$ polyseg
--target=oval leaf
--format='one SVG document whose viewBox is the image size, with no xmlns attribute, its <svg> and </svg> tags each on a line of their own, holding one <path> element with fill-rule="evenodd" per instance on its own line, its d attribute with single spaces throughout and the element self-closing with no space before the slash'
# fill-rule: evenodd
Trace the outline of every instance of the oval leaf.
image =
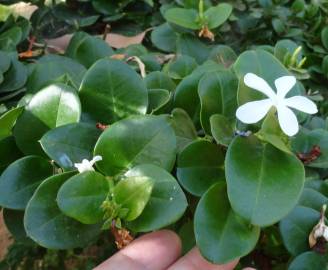
<svg viewBox="0 0 328 270">
<path fill-rule="evenodd" d="M 255 226 L 251 226 L 247 221 L 237 215 L 231 208 L 227 195 L 225 183 L 217 183 L 210 188 L 202 197 L 197 206 L 194 223 L 196 242 L 203 256 L 213 263 L 221 264 L 226 263 L 243 256 L 249 253 L 255 246 L 258 240 L 260 232 L 260 228 Z"/>
<path fill-rule="evenodd" d="M 229 147 L 226 158 L 226 175 L 228 187 L 228 193 L 230 201 L 234 210 L 253 224 L 261 226 L 265 226 L 270 225 L 278 221 L 290 212 L 296 204 L 301 194 L 303 188 L 305 177 L 304 168 L 301 162 L 294 156 L 281 151 L 269 144 L 262 144 L 254 135 L 246 138 L 242 137 L 236 137 Z"/>
</svg>

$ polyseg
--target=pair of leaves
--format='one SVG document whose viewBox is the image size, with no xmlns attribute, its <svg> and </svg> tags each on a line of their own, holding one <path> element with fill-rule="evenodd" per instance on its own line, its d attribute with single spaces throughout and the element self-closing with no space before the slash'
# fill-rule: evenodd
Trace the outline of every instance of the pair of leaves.
<svg viewBox="0 0 328 270">
<path fill-rule="evenodd" d="M 66 124 L 78 122 L 81 114 L 81 107 L 79 99 L 74 89 L 63 84 L 58 84 L 49 86 L 35 94 L 23 112 L 17 120 L 13 131 L 18 147 L 26 154 L 33 154 L 44 155 L 39 143 L 39 141 L 44 134 L 49 130 Z"/>
<path fill-rule="evenodd" d="M 207 25 L 208 28 L 211 29 L 215 28 L 223 24 L 229 17 L 232 11 L 232 6 L 228 4 L 224 3 L 213 7 L 211 7 L 204 12 L 204 23 L 200 19 L 199 14 L 196 9 L 173 8 L 169 9 L 165 12 L 164 16 L 167 21 L 189 29 L 197 30 L 202 28 L 203 24 Z"/>
</svg>

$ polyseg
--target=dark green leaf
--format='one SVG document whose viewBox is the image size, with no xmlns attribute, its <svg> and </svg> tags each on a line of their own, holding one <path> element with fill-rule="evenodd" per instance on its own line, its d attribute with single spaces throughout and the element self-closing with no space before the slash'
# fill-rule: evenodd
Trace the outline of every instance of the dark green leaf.
<svg viewBox="0 0 328 270">
<path fill-rule="evenodd" d="M 150 164 L 148 165 L 140 165 L 133 168 L 126 173 L 126 177 L 146 177 L 151 179 L 154 184 L 150 199 L 141 215 L 135 220 L 129 223 L 128 222 L 128 227 L 132 229 L 133 231 L 142 232 L 154 231 L 174 223 L 182 216 L 186 209 L 187 205 L 187 200 L 182 190 L 174 177 L 166 171 L 159 167 Z"/>
<path fill-rule="evenodd" d="M 196 196 L 200 196 L 207 191 L 209 187 L 218 181 L 225 179 L 224 175 L 223 166 L 224 157 L 219 147 L 216 145 L 204 140 L 200 140 L 192 143 L 185 147 L 183 151 L 179 154 L 178 158 L 177 167 L 177 177 L 181 185 L 189 192 Z"/>
<path fill-rule="evenodd" d="M 281 151 L 268 144 L 262 144 L 254 135 L 246 138 L 242 137 L 236 137 L 230 145 L 226 157 L 226 175 L 228 186 L 228 191 L 229 199 L 234 210 L 253 224 L 264 226 L 270 225 L 278 221 L 291 211 L 296 204 L 301 194 L 303 188 L 305 177 L 304 169 L 302 163 L 294 156 Z"/>
<path fill-rule="evenodd" d="M 155 164 L 169 171 L 172 169 L 175 161 L 176 147 L 176 138 L 173 130 L 169 125 L 166 117 L 162 116 L 138 116 L 125 119 L 115 123 L 105 130 L 100 137 L 95 147 L 95 155 L 101 155 L 103 160 L 97 163 L 97 167 L 104 173 L 112 176 L 124 171 L 130 169 L 139 164 Z"/>
<path fill-rule="evenodd" d="M 0 205 L 6 208 L 12 209 L 23 210 L 32 196 L 35 190 L 40 184 L 42 181 L 53 173 L 53 168 L 50 162 L 43 158 L 35 156 L 27 156 L 16 161 L 11 164 L 2 174 L 0 178 Z"/>
<path fill-rule="evenodd" d="M 68 179 L 74 175 L 74 173 L 71 172 L 57 175 L 48 178 L 38 188 L 27 206 L 24 219 L 24 223 L 25 229 L 29 237 L 31 238 L 41 246 L 52 249 L 69 249 L 79 247 L 83 247 L 91 242 L 96 240 L 98 235 L 100 232 L 100 225 L 84 225 L 68 217 L 61 213 L 56 201 L 57 193 L 62 184 Z"/>
<path fill-rule="evenodd" d="M 202 197 L 198 204 L 195 214 L 194 226 L 197 245 L 203 256 L 213 263 L 221 264 L 226 263 L 243 256 L 250 252 L 255 246 L 258 240 L 260 232 L 260 228 L 255 226 L 250 225 L 247 221 L 237 215 L 231 208 L 227 195 L 225 183 L 217 183 L 210 188 Z"/>
<path fill-rule="evenodd" d="M 87 71 L 80 88 L 80 95 L 83 109 L 93 117 L 97 121 L 104 123 L 111 123 L 131 115 L 140 114 L 145 114 L 147 109 L 148 101 L 148 95 L 147 90 L 140 76 L 131 68 L 126 64 L 120 61 L 103 59 L 98 61 Z"/>
<path fill-rule="evenodd" d="M 104 214 L 101 206 L 103 202 L 109 194 L 109 184 L 107 179 L 102 175 L 93 171 L 83 172 L 68 179 L 59 189 L 56 200 L 61 211 L 66 215 L 77 220 L 82 223 L 87 224 L 93 224 L 101 222 Z"/>
</svg>

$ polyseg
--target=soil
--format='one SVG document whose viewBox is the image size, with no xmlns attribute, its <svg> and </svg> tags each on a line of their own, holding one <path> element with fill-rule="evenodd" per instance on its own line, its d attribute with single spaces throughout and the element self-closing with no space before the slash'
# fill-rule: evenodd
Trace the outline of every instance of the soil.
<svg viewBox="0 0 328 270">
<path fill-rule="evenodd" d="M 0 215 L 0 261 L 3 259 L 7 251 L 7 248 L 11 245 L 12 241 L 11 236 L 6 227 L 4 223 L 2 212 L 1 210 Z"/>
</svg>

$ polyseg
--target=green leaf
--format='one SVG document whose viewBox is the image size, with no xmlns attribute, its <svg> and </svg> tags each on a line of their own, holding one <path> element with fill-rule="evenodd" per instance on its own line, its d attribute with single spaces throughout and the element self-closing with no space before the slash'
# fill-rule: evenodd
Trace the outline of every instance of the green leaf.
<svg viewBox="0 0 328 270">
<path fill-rule="evenodd" d="M 26 242 L 27 240 L 27 236 L 24 227 L 23 221 L 24 215 L 24 211 L 20 211 L 8 209 L 3 209 L 3 219 L 5 223 L 6 227 L 12 236 L 14 237 L 15 241 L 20 242 Z"/>
<path fill-rule="evenodd" d="M 59 189 L 56 200 L 61 211 L 66 215 L 79 221 L 84 224 L 94 224 L 101 222 L 104 214 L 101 206 L 103 202 L 109 194 L 109 184 L 107 179 L 102 175 L 94 171 L 83 172 L 68 179 Z"/>
<path fill-rule="evenodd" d="M 11 136 L 13 126 L 14 126 L 17 119 L 24 109 L 23 107 L 18 107 L 10 110 L 0 116 L 0 140 L 6 137 Z"/>
<path fill-rule="evenodd" d="M 10 67 L 11 63 L 11 59 L 8 53 L 1 51 L 0 52 L 0 73 L 5 73 Z"/>
<path fill-rule="evenodd" d="M 164 15 L 165 19 L 169 22 L 186 28 L 196 30 L 201 28 L 201 26 L 198 22 L 198 13 L 197 11 L 193 9 L 175 8 L 171 8 L 166 11 Z"/>
<path fill-rule="evenodd" d="M 176 86 L 174 82 L 168 75 L 163 72 L 157 71 L 147 74 L 145 81 L 145 82 L 148 89 L 164 89 L 170 91 L 170 92 L 175 90 Z"/>
<path fill-rule="evenodd" d="M 255 226 L 250 225 L 247 221 L 237 215 L 231 208 L 227 195 L 225 183 L 221 182 L 214 185 L 203 195 L 197 206 L 194 223 L 195 233 L 197 246 L 204 257 L 211 262 L 218 264 L 226 263 L 243 256 L 249 253 L 255 246 L 259 238 L 260 232 L 260 228 Z"/>
<path fill-rule="evenodd" d="M 75 174 L 72 172 L 56 175 L 48 178 L 41 184 L 29 202 L 26 209 L 24 220 L 25 229 L 29 237 L 31 238 L 41 246 L 52 249 L 69 249 L 79 247 L 83 247 L 96 240 L 100 232 L 101 225 L 86 225 L 78 222 L 73 219 L 66 216 L 59 209 L 56 201 L 57 193 L 63 183 Z"/>
<path fill-rule="evenodd" d="M 228 46 L 224 45 L 218 45 L 214 47 L 213 47 L 209 55 L 209 59 L 210 59 L 218 63 L 218 64 L 222 64 L 224 67 L 228 68 L 236 61 L 237 57 L 237 56 L 234 50 Z"/>
<path fill-rule="evenodd" d="M 239 104 L 245 103 L 249 101 L 267 98 L 264 94 L 247 87 L 244 83 L 244 75 L 248 73 L 253 73 L 259 76 L 269 83 L 272 89 L 275 89 L 274 81 L 278 78 L 282 76 L 286 76 L 291 75 L 289 71 L 271 54 L 263 50 L 253 50 L 249 51 L 246 51 L 239 56 L 237 60 L 233 66 L 233 68 L 239 79 L 238 98 Z M 287 97 L 296 95 L 300 95 L 303 91 L 298 83 L 297 83 L 287 95 Z"/>
<path fill-rule="evenodd" d="M 305 165 L 305 166 L 316 168 L 328 168 L 328 131 L 321 129 L 317 129 L 312 131 L 308 131 L 302 128 L 299 133 L 292 140 L 292 148 L 294 152 L 299 153 L 309 153 L 314 146 L 319 146 L 321 152 L 318 158 Z"/>
<path fill-rule="evenodd" d="M 176 80 L 180 80 L 192 73 L 193 70 L 197 67 L 197 63 L 194 58 L 186 55 L 182 55 L 177 57 L 174 61 L 169 62 L 165 68 L 166 71 L 168 75 L 172 78 Z"/>
<path fill-rule="evenodd" d="M 237 98 L 238 81 L 236 77 L 229 71 L 224 71 L 220 72 L 215 72 L 209 73 L 203 76 L 199 83 L 198 88 L 198 93 L 200 98 L 201 106 L 200 117 L 202 126 L 206 133 L 209 134 L 211 133 L 210 121 L 210 117 L 214 114 L 221 114 L 231 119 L 235 118 L 235 113 L 237 106 Z"/>
<path fill-rule="evenodd" d="M 322 205 L 326 204 L 328 200 L 328 198 L 324 195 L 318 191 L 315 190 L 311 188 L 304 188 L 298 204 L 305 207 L 311 208 L 318 211 L 322 208 Z"/>
<path fill-rule="evenodd" d="M 187 55 L 194 58 L 197 62 L 198 64 L 202 64 L 203 62 L 207 60 L 210 51 L 208 46 L 207 46 L 199 40 L 199 38 L 189 34 L 182 34 L 178 36 L 176 47 L 177 45 L 176 52 L 179 54 L 183 55 Z"/>
<path fill-rule="evenodd" d="M 44 134 L 40 141 L 42 147 L 46 154 L 60 166 L 66 169 L 74 169 L 74 163 L 78 163 L 85 159 L 91 160 L 93 156 L 93 150 L 97 140 L 102 132 L 93 125 L 82 123 L 75 123 L 62 126 L 51 130 Z"/>
<path fill-rule="evenodd" d="M 321 32 L 321 39 L 322 43 L 327 50 L 328 48 L 328 26 L 327 26 L 323 28 Z"/>
<path fill-rule="evenodd" d="M 176 43 L 177 35 L 172 28 L 168 23 L 165 23 L 157 27 L 155 27 L 151 34 L 151 40 L 154 45 L 155 46 L 159 49 L 166 52 L 174 52 L 176 48 Z"/>
<path fill-rule="evenodd" d="M 270 225 L 278 221 L 290 212 L 296 204 L 301 194 L 303 188 L 305 177 L 304 168 L 301 162 L 294 156 L 281 151 L 269 144 L 262 144 L 254 135 L 246 138 L 242 137 L 236 137 L 230 145 L 226 157 L 226 175 L 228 187 L 228 194 L 232 207 L 237 213 L 245 218 L 252 224 L 262 226 Z"/>
<path fill-rule="evenodd" d="M 290 213 L 284 218 L 283 218 L 279 224 L 280 232 L 285 246 L 290 253 L 294 256 L 296 256 L 310 249 L 308 241 L 309 236 L 314 226 L 319 222 L 320 214 L 319 212 L 307 207 L 300 206 L 296 206 L 291 213 Z"/>
<path fill-rule="evenodd" d="M 207 191 L 210 186 L 217 182 L 221 180 L 225 180 L 223 168 L 223 164 L 224 160 L 223 154 L 218 146 L 207 141 L 201 140 L 192 143 L 185 147 L 183 151 L 179 154 L 178 158 L 177 167 L 177 177 L 181 185 L 189 192 L 196 196 L 200 196 Z"/>
<path fill-rule="evenodd" d="M 132 230 L 138 232 L 147 232 L 157 230 L 173 224 L 182 216 L 186 209 L 187 205 L 187 200 L 182 190 L 174 177 L 162 168 L 148 164 L 145 164 L 134 167 L 125 174 L 128 177 L 146 177 L 151 179 L 153 183 L 153 187 L 150 199 L 141 215 L 135 220 L 128 223 L 128 227 Z"/>
<path fill-rule="evenodd" d="M 166 116 L 136 116 L 116 122 L 104 131 L 96 144 L 94 154 L 102 156 L 103 160 L 96 163 L 98 169 L 107 175 L 113 176 L 140 164 L 152 164 L 157 165 L 169 171 L 172 169 L 175 161 L 176 147 L 176 138 L 173 130 L 169 125 Z"/>
<path fill-rule="evenodd" d="M 83 65 L 88 68 L 95 62 L 101 58 L 108 57 L 114 53 L 111 47 L 103 40 L 99 38 L 91 36 L 84 32 L 76 32 L 71 39 L 69 43 L 65 53 L 67 56 L 76 60 Z"/>
<path fill-rule="evenodd" d="M 4 50 L 13 51 L 17 48 L 16 47 L 20 42 L 23 34 L 21 28 L 17 26 L 13 26 L 8 29 L 0 34 L 0 49 Z"/>
<path fill-rule="evenodd" d="M 134 220 L 141 215 L 144 209 L 150 198 L 152 191 L 154 183 L 150 178 L 141 176 L 132 176 L 123 179 L 116 185 L 113 191 L 113 199 L 121 208 L 128 209 L 128 212 L 126 216 L 122 217 L 125 221 L 130 221 Z"/>
<path fill-rule="evenodd" d="M 226 146 L 228 146 L 231 142 L 234 137 L 234 129 L 233 129 L 231 121 L 229 121 L 229 119 L 224 116 L 219 114 L 215 114 L 210 117 L 210 119 L 211 133 L 217 143 Z"/>
<path fill-rule="evenodd" d="M 13 57 L 11 59 L 11 64 L 9 69 L 4 75 L 4 81 L 1 83 L 0 88 L 0 93 L 13 92 L 11 91 L 17 90 L 23 87 L 25 84 L 27 80 L 27 70 L 25 66 L 23 64 Z"/>
<path fill-rule="evenodd" d="M 326 257 L 320 254 L 313 251 L 309 251 L 304 253 L 303 253 L 296 257 L 291 263 L 288 268 L 288 270 L 303 270 L 326 269 L 327 265 L 327 261 Z"/>
<path fill-rule="evenodd" d="M 229 4 L 224 3 L 217 5 L 218 6 L 211 7 L 205 11 L 204 15 L 207 21 L 207 25 L 209 29 L 212 29 L 217 27 L 221 25 L 228 19 L 231 14 L 232 10 L 232 6 Z"/>
<path fill-rule="evenodd" d="M 0 178 L 0 205 L 6 208 L 21 210 L 25 209 L 28 202 L 32 196 L 35 190 L 43 180 L 49 176 L 53 173 L 53 168 L 50 162 L 43 158 L 36 156 L 27 156 L 16 161 L 11 164 L 2 174 Z"/>
<path fill-rule="evenodd" d="M 126 64 L 120 61 L 103 59 L 98 61 L 87 71 L 80 88 L 80 96 L 83 108 L 89 114 L 97 121 L 108 124 L 116 121 L 131 115 L 142 114 L 146 113 L 148 102 L 148 95 L 147 90 L 140 76 L 131 68 Z"/>
<path fill-rule="evenodd" d="M 36 93 L 41 89 L 52 84 L 57 82 L 58 78 L 65 76 L 69 78 L 70 82 L 74 87 L 74 88 L 78 89 L 82 80 L 83 76 L 86 71 L 85 67 L 80 64 L 72 59 L 62 56 L 51 54 L 42 57 L 36 64 L 28 78 L 26 86 L 28 93 Z"/>
<path fill-rule="evenodd" d="M 270 143 L 278 149 L 287 153 L 291 153 L 288 136 L 284 134 L 284 133 L 281 129 L 277 118 L 275 114 L 276 111 L 273 109 L 271 109 L 263 122 L 260 131 L 255 135 L 258 135 L 260 139 Z"/>
<path fill-rule="evenodd" d="M 149 113 L 153 113 L 157 111 L 167 104 L 170 100 L 170 94 L 168 90 L 160 89 L 150 89 L 148 92 L 148 98 L 149 102 L 148 107 L 148 111 Z"/>
<path fill-rule="evenodd" d="M 175 108 L 172 112 L 171 117 L 171 125 L 174 130 L 176 136 L 178 152 L 180 152 L 188 145 L 192 142 L 197 139 L 197 132 L 195 127 L 192 121 L 187 113 L 183 110 L 179 108 Z"/>
<path fill-rule="evenodd" d="M 6 167 L 19 158 L 22 157 L 22 154 L 18 148 L 17 148 L 15 140 L 13 136 L 11 136 L 0 140 L 0 175 Z"/>
<path fill-rule="evenodd" d="M 80 121 L 81 107 L 79 99 L 74 89 L 63 84 L 56 84 L 47 87 L 35 94 L 23 112 L 17 120 L 13 131 L 18 147 L 26 154 L 39 154 L 44 155 L 39 142 L 40 138 L 49 130 L 60 126 Z"/>
</svg>

